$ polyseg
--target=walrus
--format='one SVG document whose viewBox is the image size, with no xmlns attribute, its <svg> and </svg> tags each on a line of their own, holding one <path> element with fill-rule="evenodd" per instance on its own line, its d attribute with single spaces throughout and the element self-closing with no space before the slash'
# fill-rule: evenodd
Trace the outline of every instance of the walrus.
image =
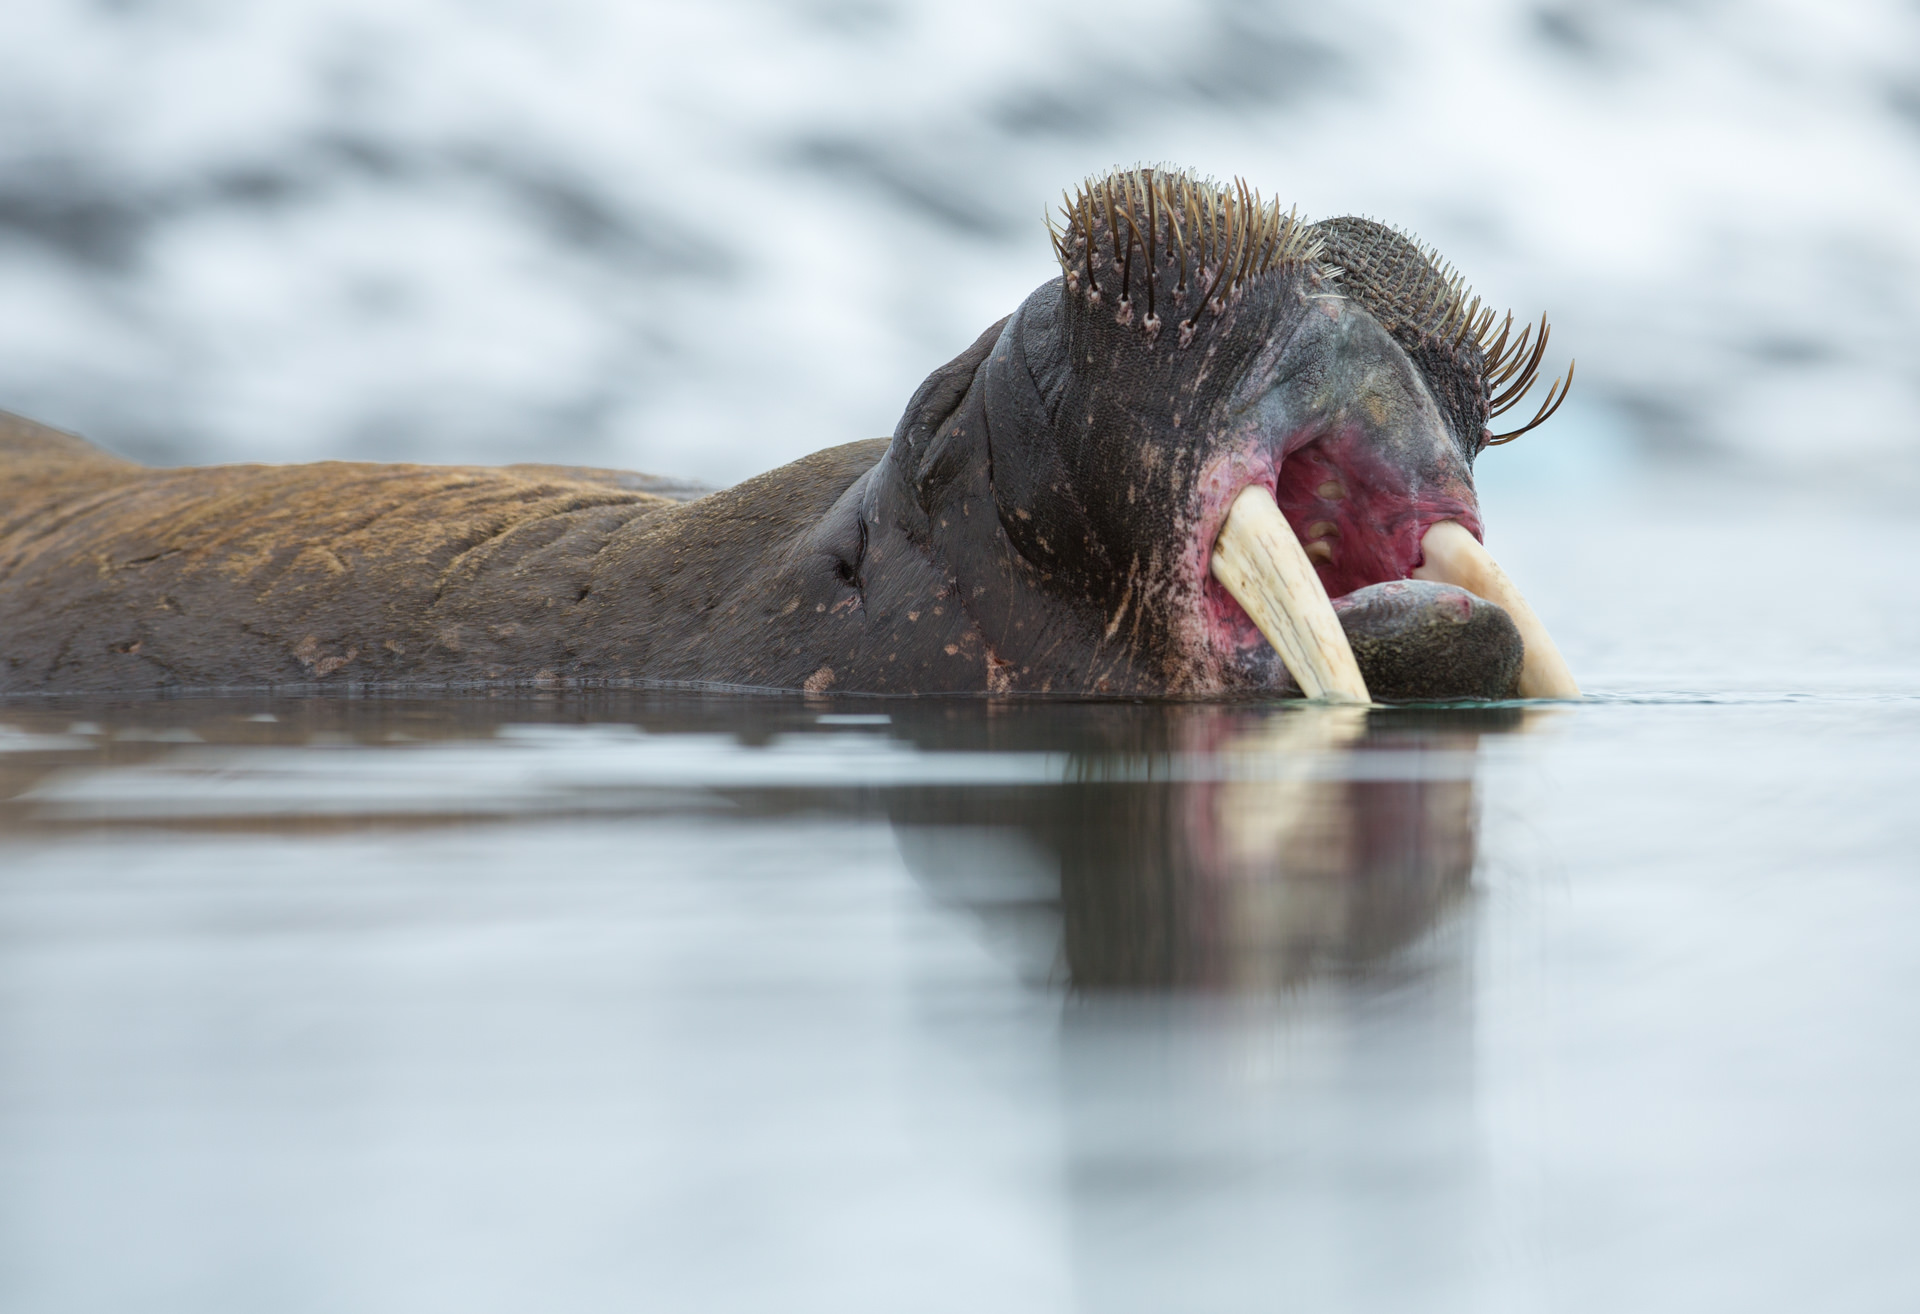
<svg viewBox="0 0 1920 1314">
<path fill-rule="evenodd" d="M 1308 224 L 1248 188 L 1174 170 L 1130 169 L 1091 179 L 1067 197 L 1052 236 L 1062 271 L 918 387 L 891 438 L 848 443 L 704 496 L 646 476 L 568 466 L 446 467 L 361 462 L 150 469 L 14 416 L 0 420 L 0 692 L 663 682 L 825 692 L 1317 697 L 1345 701 L 1577 696 L 1579 689 L 1537 619 L 1485 550 L 1471 470 L 1480 452 L 1541 424 L 1564 399 L 1571 370 L 1522 429 L 1494 436 L 1487 424 L 1534 386 L 1549 332 L 1497 317 L 1436 254 L 1394 228 L 1354 217 Z"/>
</svg>

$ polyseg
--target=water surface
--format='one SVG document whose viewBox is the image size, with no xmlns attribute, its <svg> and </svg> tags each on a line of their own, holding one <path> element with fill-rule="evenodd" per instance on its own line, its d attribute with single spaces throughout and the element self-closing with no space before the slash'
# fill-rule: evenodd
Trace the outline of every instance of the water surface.
<svg viewBox="0 0 1920 1314">
<path fill-rule="evenodd" d="M 8 1310 L 1035 1309 L 1909 1309 L 1920 1285 L 1908 1233 L 1920 1195 L 1914 1000 L 1920 997 L 1917 699 L 1883 689 L 1795 695 L 1639 691 L 1578 706 L 1342 711 L 1297 706 L 837 700 L 638 691 L 485 697 L 22 700 L 0 707 L 0 1299 Z"/>
</svg>

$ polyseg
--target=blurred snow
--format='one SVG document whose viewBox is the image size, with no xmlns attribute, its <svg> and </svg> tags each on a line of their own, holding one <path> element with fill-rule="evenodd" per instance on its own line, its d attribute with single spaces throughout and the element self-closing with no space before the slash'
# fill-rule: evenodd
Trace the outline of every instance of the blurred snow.
<svg viewBox="0 0 1920 1314">
<path fill-rule="evenodd" d="M 340 457 L 446 460 L 568 459 L 729 481 L 829 443 L 887 433 L 916 383 L 1053 272 L 1041 213 L 1064 185 L 1112 164 L 1162 159 L 1248 180 L 1317 216 L 1368 212 L 1435 242 L 1491 299 L 1556 321 L 1554 369 L 1580 358 L 1568 479 L 1661 457 L 1730 462 L 1796 478 L 1920 472 L 1920 6 L 1883 0 L 1827 5 L 1682 0 L 1296 5 L 1213 0 L 982 0 L 938 6 L 871 0 L 707 0 L 697 5 L 573 0 L 10 0 L 0 11 L 0 403 L 159 462 Z"/>
</svg>

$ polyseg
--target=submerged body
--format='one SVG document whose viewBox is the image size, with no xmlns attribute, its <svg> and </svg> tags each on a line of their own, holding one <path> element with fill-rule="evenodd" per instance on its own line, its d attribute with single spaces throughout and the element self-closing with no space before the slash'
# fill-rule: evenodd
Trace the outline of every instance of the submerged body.
<svg viewBox="0 0 1920 1314">
<path fill-rule="evenodd" d="M 753 687 L 886 693 L 1285 694 L 1345 684 L 1363 698 L 1503 697 L 1522 687 L 1532 656 L 1505 610 L 1435 574 L 1422 546 L 1437 524 L 1479 537 L 1471 471 L 1502 350 L 1466 334 L 1453 303 L 1366 295 L 1366 267 L 1348 297 L 1299 234 L 1249 197 L 1136 174 L 1106 180 L 1107 221 L 1086 205 L 1084 241 L 1062 245 L 1063 274 L 921 385 L 891 439 L 848 444 L 697 499 L 643 476 L 544 465 L 489 469 L 357 464 L 146 469 L 24 420 L 0 419 L 0 692 L 377 683 L 688 681 Z M 1293 584 L 1243 585 L 1214 565 L 1216 542 L 1249 541 L 1254 501 L 1299 563 Z M 1113 220 L 1115 187 L 1150 210 L 1145 226 Z M 1181 229 L 1174 205 L 1213 206 L 1207 231 Z"/>
</svg>

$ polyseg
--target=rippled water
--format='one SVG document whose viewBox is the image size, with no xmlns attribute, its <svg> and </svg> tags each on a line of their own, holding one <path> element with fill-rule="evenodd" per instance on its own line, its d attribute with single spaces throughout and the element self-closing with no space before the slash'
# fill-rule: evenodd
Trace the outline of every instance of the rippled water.
<svg viewBox="0 0 1920 1314">
<path fill-rule="evenodd" d="M 643 691 L 452 698 L 193 697 L 162 701 L 19 700 L 0 706 L 0 1297 L 7 1310 L 978 1309 L 1909 1310 L 1920 1295 L 1910 1224 L 1920 1200 L 1920 1005 L 1920 708 L 1912 618 L 1881 607 L 1916 531 L 1897 518 L 1849 520 L 1829 545 L 1877 567 L 1826 582 L 1840 636 L 1782 622 L 1782 600 L 1821 580 L 1819 561 L 1732 580 L 1703 546 L 1763 542 L 1773 506 L 1680 524 L 1654 498 L 1621 525 L 1640 563 L 1606 555 L 1574 515 L 1512 524 L 1506 542 L 1597 696 L 1585 705 L 1344 711 L 1296 706 L 810 699 Z"/>
</svg>

